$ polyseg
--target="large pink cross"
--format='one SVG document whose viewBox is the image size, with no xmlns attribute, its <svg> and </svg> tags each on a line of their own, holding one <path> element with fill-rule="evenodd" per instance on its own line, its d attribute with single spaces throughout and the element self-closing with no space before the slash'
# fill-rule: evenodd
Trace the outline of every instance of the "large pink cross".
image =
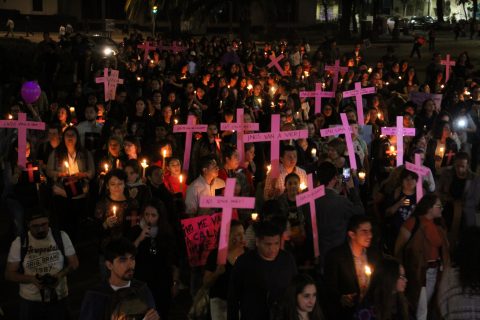
<svg viewBox="0 0 480 320">
<path fill-rule="evenodd" d="M 352 130 L 345 113 L 341 113 L 340 116 L 341 116 L 342 126 L 332 127 L 334 128 L 321 129 L 319 134 L 323 137 L 330 136 L 335 136 L 341 134 L 345 134 L 345 140 L 347 147 L 349 157 L 350 167 L 353 169 L 357 169 L 357 165 L 353 143 L 351 135 L 352 134 Z"/>
<path fill-rule="evenodd" d="M 450 60 L 450 54 L 447 54 L 446 56 L 446 60 L 441 60 L 441 64 L 444 65 L 445 65 L 445 83 L 447 83 L 449 79 L 450 73 L 450 68 L 451 66 L 455 66 L 456 62 L 452 60 Z"/>
<path fill-rule="evenodd" d="M 325 70 L 333 73 L 333 86 L 332 91 L 336 92 L 338 85 L 338 81 L 339 73 L 345 73 L 348 71 L 348 67 L 341 67 L 340 64 L 340 60 L 335 60 L 335 64 L 333 65 L 327 65 L 325 66 Z"/>
<path fill-rule="evenodd" d="M 236 178 L 227 178 L 224 196 L 219 197 L 209 196 L 200 196 L 200 208 L 222 208 L 222 215 L 219 240 L 217 264 L 225 264 L 227 259 L 230 228 L 230 224 L 232 217 L 233 208 L 253 209 L 255 204 L 255 198 L 251 197 L 238 197 L 234 196 L 236 182 Z"/>
<path fill-rule="evenodd" d="M 422 165 L 421 156 L 420 154 L 415 154 L 415 164 L 408 162 L 405 163 L 405 165 L 406 169 L 415 173 L 419 176 L 418 177 L 416 189 L 416 193 L 417 205 L 423 196 L 423 177 L 428 176 L 430 170 L 429 168 Z"/>
<path fill-rule="evenodd" d="M 280 140 L 294 140 L 308 137 L 308 130 L 280 131 L 280 115 L 274 113 L 271 117 L 271 132 L 253 133 L 244 135 L 244 143 L 253 142 L 267 141 L 271 142 L 271 150 L 270 154 L 271 160 L 271 169 L 270 174 L 272 178 L 278 177 L 279 173 L 280 144 Z"/>
<path fill-rule="evenodd" d="M 116 89 L 118 84 L 123 84 L 123 79 L 119 79 L 119 72 L 120 71 L 111 69 L 110 76 L 109 73 L 108 68 L 104 68 L 104 76 L 102 77 L 97 77 L 96 79 L 96 83 L 102 83 L 103 81 L 104 87 L 104 91 L 105 101 L 114 100 L 115 100 Z"/>
<path fill-rule="evenodd" d="M 187 124 L 178 125 L 174 125 L 173 132 L 186 132 L 185 148 L 183 166 L 183 171 L 188 172 L 191 152 L 192 144 L 192 137 L 193 133 L 198 132 L 206 132 L 208 125 L 199 125 L 195 124 L 196 122 L 196 118 L 193 114 L 188 116 Z"/>
<path fill-rule="evenodd" d="M 269 56 L 269 58 L 271 61 L 267 66 L 267 68 L 270 68 L 274 66 L 278 70 L 281 75 L 281 76 L 285 76 L 285 73 L 282 67 L 280 66 L 279 61 L 281 61 L 284 57 L 284 55 L 282 54 L 277 57 L 276 58 L 274 52 L 273 54 Z"/>
<path fill-rule="evenodd" d="M 322 83 L 318 82 L 315 86 L 315 91 L 300 91 L 300 97 L 303 98 L 314 98 L 315 100 L 315 114 L 317 114 L 321 112 L 322 103 L 321 100 L 323 98 L 334 98 L 335 96 L 335 92 L 333 91 L 322 91 Z"/>
<path fill-rule="evenodd" d="M 243 163 L 244 159 L 244 135 L 246 131 L 259 131 L 259 123 L 244 123 L 244 108 L 238 108 L 236 114 L 237 122 L 229 123 L 221 123 L 220 126 L 221 130 L 226 131 L 231 130 L 235 130 L 237 133 L 237 148 L 238 150 L 240 163 Z"/>
<path fill-rule="evenodd" d="M 403 136 L 415 136 L 415 128 L 403 128 L 403 116 L 397 116 L 396 121 L 397 127 L 382 127 L 381 131 L 383 135 L 397 136 L 397 167 L 403 165 L 404 149 L 403 140 Z"/>
<path fill-rule="evenodd" d="M 172 46 L 166 46 L 160 45 L 159 48 L 160 50 L 171 51 L 176 54 L 177 53 L 185 51 L 189 48 L 188 47 L 180 46 L 182 45 L 177 45 L 177 42 L 174 41 L 172 44 Z"/>
<path fill-rule="evenodd" d="M 27 131 L 28 129 L 35 130 L 45 130 L 45 123 L 41 122 L 27 121 L 26 113 L 18 113 L 18 120 L 0 120 L 0 128 L 16 128 L 18 137 L 18 165 L 23 168 L 25 168 L 27 162 L 26 159 L 26 153 Z"/>
<path fill-rule="evenodd" d="M 308 203 L 310 206 L 310 212 L 312 228 L 314 254 L 317 258 L 320 254 L 318 239 L 318 229 L 317 224 L 316 211 L 315 200 L 325 195 L 325 186 L 321 185 L 315 188 L 313 182 L 313 178 L 312 174 L 308 174 L 307 178 L 307 182 L 308 190 L 297 195 L 296 200 L 297 207 Z"/>
<path fill-rule="evenodd" d="M 145 50 L 144 51 L 144 58 L 143 60 L 144 62 L 148 60 L 149 59 L 149 55 L 150 51 L 152 51 L 156 50 L 157 46 L 153 45 L 148 41 L 147 41 L 142 44 L 138 45 L 137 44 L 137 48 Z"/>
<path fill-rule="evenodd" d="M 375 93 L 375 87 L 371 87 L 363 88 L 361 86 L 361 82 L 356 82 L 355 85 L 355 89 L 353 90 L 343 92 L 343 98 L 351 97 L 355 96 L 356 100 L 356 106 L 358 118 L 358 124 L 360 125 L 364 125 L 365 123 L 364 118 L 363 103 L 362 96 L 366 94 L 370 94 Z"/>
</svg>

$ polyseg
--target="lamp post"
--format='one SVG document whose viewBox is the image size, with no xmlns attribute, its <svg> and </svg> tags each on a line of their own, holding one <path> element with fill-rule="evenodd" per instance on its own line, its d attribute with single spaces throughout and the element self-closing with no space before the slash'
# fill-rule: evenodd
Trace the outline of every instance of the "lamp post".
<svg viewBox="0 0 480 320">
<path fill-rule="evenodd" d="M 152 34 L 154 38 L 155 36 L 155 31 L 156 25 L 155 27 L 156 21 L 156 15 L 158 11 L 158 9 L 157 5 L 153 5 L 152 10 Z"/>
</svg>

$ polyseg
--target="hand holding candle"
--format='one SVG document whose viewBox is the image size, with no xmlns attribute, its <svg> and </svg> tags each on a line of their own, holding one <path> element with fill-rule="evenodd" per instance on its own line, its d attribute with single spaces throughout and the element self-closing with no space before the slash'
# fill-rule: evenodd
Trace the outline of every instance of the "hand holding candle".
<svg viewBox="0 0 480 320">
<path fill-rule="evenodd" d="M 107 174 L 109 170 L 109 166 L 106 162 L 104 165 L 104 170 L 105 168 L 104 173 L 105 174 Z"/>
<path fill-rule="evenodd" d="M 145 179 L 146 169 L 148 166 L 146 159 L 143 159 L 141 163 L 143 173 L 142 175 L 143 179 Z"/>
<path fill-rule="evenodd" d="M 69 165 L 68 161 L 64 161 L 64 165 L 67 170 L 68 176 L 70 176 L 70 172 Z"/>
<path fill-rule="evenodd" d="M 113 215 L 112 215 L 115 219 L 117 217 L 116 214 L 117 208 L 115 205 L 112 207 L 112 211 Z"/>
<path fill-rule="evenodd" d="M 256 222 L 258 218 L 258 213 L 252 213 L 251 216 L 252 221 Z"/>
</svg>

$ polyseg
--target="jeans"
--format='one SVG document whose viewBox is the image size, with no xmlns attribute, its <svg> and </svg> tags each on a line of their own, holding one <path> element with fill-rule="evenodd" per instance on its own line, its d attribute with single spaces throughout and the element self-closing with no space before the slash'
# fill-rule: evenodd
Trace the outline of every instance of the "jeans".
<svg viewBox="0 0 480 320">
<path fill-rule="evenodd" d="M 68 310 L 67 299 L 63 299 L 56 302 L 48 303 L 44 303 L 35 301 L 31 301 L 21 298 L 19 306 L 19 320 L 63 320 L 70 319 L 69 311 Z"/>
<path fill-rule="evenodd" d="M 214 320 L 226 320 L 227 318 L 227 301 L 220 298 L 211 298 L 210 301 L 210 307 L 211 319 Z"/>
<path fill-rule="evenodd" d="M 421 289 L 416 315 L 418 320 L 426 320 L 428 315 L 428 306 L 434 294 L 435 290 L 436 281 L 437 279 L 438 267 L 436 268 L 428 268 L 426 271 L 426 286 Z"/>
</svg>

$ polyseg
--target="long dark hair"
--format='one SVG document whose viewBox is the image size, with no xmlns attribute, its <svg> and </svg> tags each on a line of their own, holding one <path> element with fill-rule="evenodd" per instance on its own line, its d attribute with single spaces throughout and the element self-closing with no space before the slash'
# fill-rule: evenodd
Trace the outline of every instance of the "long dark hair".
<svg viewBox="0 0 480 320">
<path fill-rule="evenodd" d="M 297 308 L 297 296 L 302 293 L 307 285 L 314 285 L 316 288 L 316 283 L 309 275 L 305 274 L 299 274 L 293 278 L 290 284 L 286 289 L 283 301 L 282 308 L 281 316 L 282 320 L 298 320 L 300 319 Z M 309 313 L 309 320 L 323 320 L 324 318 L 319 305 L 318 300 L 318 290 L 317 292 L 317 299 L 314 307 L 311 313 Z"/>
<path fill-rule="evenodd" d="M 472 226 L 463 231 L 455 253 L 455 262 L 459 269 L 459 279 L 464 293 L 479 295 L 480 293 L 480 227 Z"/>
<path fill-rule="evenodd" d="M 159 216 L 157 224 L 158 230 L 158 236 L 162 237 L 163 236 L 173 237 L 174 234 L 173 229 L 169 222 L 166 208 L 163 202 L 159 200 L 153 199 L 148 201 L 143 205 L 142 210 L 142 215 L 144 214 L 147 207 L 151 207 L 156 209 L 158 216 Z"/>
<path fill-rule="evenodd" d="M 413 216 L 418 217 L 426 215 L 431 208 L 435 205 L 435 203 L 439 197 L 437 195 L 433 194 L 427 194 L 422 197 L 422 198 L 417 204 L 413 213 Z"/>
<path fill-rule="evenodd" d="M 68 159 L 68 151 L 65 142 L 65 135 L 68 131 L 72 131 L 75 132 L 77 139 L 75 146 L 75 149 L 77 153 L 85 153 L 85 151 L 82 146 L 80 138 L 80 135 L 78 131 L 75 127 L 71 126 L 68 126 L 63 133 L 60 144 L 59 145 L 55 151 L 58 161 L 62 161 L 61 162 L 57 162 L 61 164 Z"/>
<path fill-rule="evenodd" d="M 392 319 L 392 310 L 397 310 L 397 317 L 394 319 L 408 319 L 408 305 L 403 294 L 404 293 L 396 292 L 396 288 L 397 282 L 400 276 L 400 264 L 395 258 L 387 257 L 382 260 L 378 265 L 373 275 L 369 289 L 366 296 L 366 301 L 370 301 L 372 303 L 376 319 L 383 320 Z M 398 317 L 399 314 L 402 317 Z"/>
</svg>

